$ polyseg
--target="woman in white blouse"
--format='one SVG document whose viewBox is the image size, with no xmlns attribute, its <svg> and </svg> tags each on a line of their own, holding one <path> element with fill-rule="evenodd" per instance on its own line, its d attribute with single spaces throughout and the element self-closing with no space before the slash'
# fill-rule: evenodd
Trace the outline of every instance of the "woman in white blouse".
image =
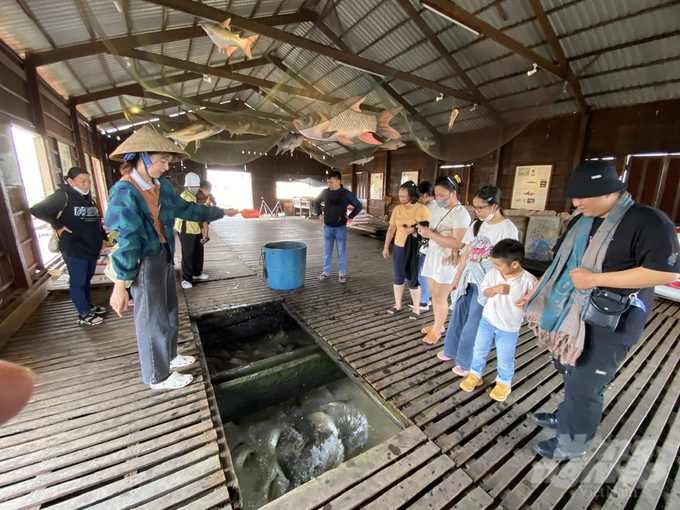
<svg viewBox="0 0 680 510">
<path fill-rule="evenodd" d="M 428 344 L 436 344 L 442 334 L 448 313 L 448 296 L 459 265 L 460 251 L 463 246 L 462 240 L 471 221 L 471 217 L 459 200 L 462 181 L 456 174 L 454 177 L 444 176 L 439 177 L 435 182 L 434 190 L 437 207 L 433 213 L 429 227 L 418 226 L 418 231 L 421 236 L 429 239 L 427 252 L 421 275 L 427 277 L 429 289 L 431 293 L 434 313 L 434 325 L 422 329 L 422 333 L 426 335 L 423 341 Z"/>
</svg>

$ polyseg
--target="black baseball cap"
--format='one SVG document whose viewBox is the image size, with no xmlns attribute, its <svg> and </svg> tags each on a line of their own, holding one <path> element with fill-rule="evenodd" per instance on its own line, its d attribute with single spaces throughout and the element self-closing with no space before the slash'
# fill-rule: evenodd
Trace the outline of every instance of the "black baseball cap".
<svg viewBox="0 0 680 510">
<path fill-rule="evenodd" d="M 620 180 L 614 166 L 605 161 L 590 161 L 576 168 L 572 173 L 563 193 L 563 198 L 586 198 L 603 196 L 620 191 L 626 188 L 626 184 Z"/>
</svg>

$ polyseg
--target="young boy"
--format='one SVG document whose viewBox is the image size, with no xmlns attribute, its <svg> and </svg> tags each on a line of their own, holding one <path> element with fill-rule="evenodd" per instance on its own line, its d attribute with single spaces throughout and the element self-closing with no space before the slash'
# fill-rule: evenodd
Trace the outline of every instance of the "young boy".
<svg viewBox="0 0 680 510">
<path fill-rule="evenodd" d="M 196 199 L 197 203 L 208 206 L 216 206 L 217 204 L 215 199 L 211 192 L 212 188 L 211 182 L 206 180 L 201 180 L 199 192 L 196 195 Z M 210 240 L 209 235 L 209 223 L 206 222 L 199 223 L 202 237 L 199 243 L 204 244 Z"/>
<path fill-rule="evenodd" d="M 480 288 L 480 292 L 488 299 L 483 311 L 475 342 L 470 374 L 460 385 L 464 391 L 471 392 L 482 383 L 482 373 L 486 364 L 486 358 L 494 342 L 496 346 L 497 358 L 497 373 L 496 384 L 489 397 L 500 402 L 505 401 L 511 390 L 511 380 L 514 374 L 514 361 L 516 345 L 524 314 L 522 309 L 516 306 L 516 302 L 533 288 L 538 279 L 521 267 L 521 261 L 524 255 L 524 247 L 519 241 L 512 239 L 500 240 L 491 250 L 490 257 L 495 267 L 487 273 Z"/>
</svg>

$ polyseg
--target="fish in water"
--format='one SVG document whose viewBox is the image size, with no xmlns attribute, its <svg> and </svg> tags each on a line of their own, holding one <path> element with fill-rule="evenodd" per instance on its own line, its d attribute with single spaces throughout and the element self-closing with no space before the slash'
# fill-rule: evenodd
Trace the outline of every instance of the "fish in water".
<svg viewBox="0 0 680 510">
<path fill-rule="evenodd" d="M 360 107 L 366 96 L 356 96 L 329 106 L 325 106 L 304 117 L 293 120 L 295 128 L 302 134 L 308 138 L 327 141 L 337 141 L 349 145 L 353 145 L 351 138 L 357 138 L 366 143 L 373 145 L 382 145 L 383 142 L 375 138 L 374 134 L 396 140 L 402 136 L 389 125 L 389 121 L 402 110 L 401 106 L 386 110 L 377 115 L 363 112 Z"/>
<path fill-rule="evenodd" d="M 369 156 L 371 157 L 367 157 L 356 160 L 351 162 L 350 164 L 353 165 L 364 165 L 367 163 L 368 163 L 374 159 L 374 156 Z"/>
<path fill-rule="evenodd" d="M 302 134 L 294 133 L 289 133 L 277 144 L 278 148 L 275 155 L 284 154 L 288 151 L 292 154 L 296 148 L 300 146 L 303 143 L 304 137 Z"/>
<path fill-rule="evenodd" d="M 192 141 L 196 143 L 196 148 L 200 148 L 200 141 L 210 137 L 223 131 L 223 127 L 216 126 L 205 121 L 198 121 L 186 127 L 166 134 L 168 137 L 176 141 L 183 150 Z"/>
<path fill-rule="evenodd" d="M 220 24 L 216 23 L 206 23 L 201 26 L 215 45 L 217 46 L 219 52 L 224 51 L 229 58 L 237 48 L 241 48 L 249 59 L 253 58 L 251 51 L 251 46 L 258 37 L 258 35 L 254 35 L 246 38 L 241 37 L 228 29 L 231 19 L 231 17 Z"/>
<path fill-rule="evenodd" d="M 396 150 L 400 148 L 405 146 L 406 144 L 400 140 L 390 140 L 381 146 L 380 149 L 389 150 Z"/>
</svg>

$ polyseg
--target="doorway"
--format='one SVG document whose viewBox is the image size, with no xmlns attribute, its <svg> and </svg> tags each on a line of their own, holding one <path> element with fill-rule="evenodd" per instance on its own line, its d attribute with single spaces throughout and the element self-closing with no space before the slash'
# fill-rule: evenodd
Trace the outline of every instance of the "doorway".
<svg viewBox="0 0 680 510">
<path fill-rule="evenodd" d="M 636 202 L 645 204 L 659 209 L 666 213 L 675 224 L 680 223 L 680 153 L 657 153 L 655 154 L 633 154 L 628 156 L 623 178 L 627 185 L 632 197 Z"/>
<path fill-rule="evenodd" d="M 43 138 L 31 132 L 13 125 L 11 129 L 13 142 L 24 190 L 29 207 L 34 205 L 53 193 L 55 189 L 50 172 Z M 48 244 L 52 234 L 51 226 L 39 219 L 31 217 L 38 241 L 40 255 L 45 266 L 57 255 L 49 251 Z"/>
<path fill-rule="evenodd" d="M 207 169 L 207 178 L 212 184 L 212 192 L 217 202 L 218 206 L 225 208 L 232 208 L 240 210 L 253 208 L 252 181 L 252 177 L 251 173 L 242 171 Z"/>
</svg>

